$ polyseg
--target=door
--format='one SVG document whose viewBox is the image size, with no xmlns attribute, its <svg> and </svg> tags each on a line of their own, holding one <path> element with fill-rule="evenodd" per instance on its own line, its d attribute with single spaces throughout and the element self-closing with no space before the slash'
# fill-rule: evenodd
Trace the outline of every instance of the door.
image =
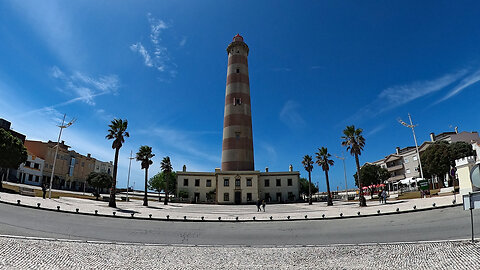
<svg viewBox="0 0 480 270">
<path fill-rule="evenodd" d="M 235 204 L 240 204 L 241 202 L 241 193 L 240 191 L 236 191 L 235 194 Z"/>
<path fill-rule="evenodd" d="M 200 193 L 194 193 L 194 202 L 197 203 L 200 201 Z"/>
</svg>

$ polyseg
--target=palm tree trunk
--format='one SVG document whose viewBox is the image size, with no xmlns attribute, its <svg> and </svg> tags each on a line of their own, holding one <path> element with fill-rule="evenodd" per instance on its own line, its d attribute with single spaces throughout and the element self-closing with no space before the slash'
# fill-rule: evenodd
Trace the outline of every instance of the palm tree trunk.
<svg viewBox="0 0 480 270">
<path fill-rule="evenodd" d="M 360 168 L 358 155 L 359 154 L 355 153 L 355 158 L 357 170 L 357 176 L 359 187 L 359 194 L 360 206 L 366 206 L 366 202 L 364 202 L 363 189 L 363 188 L 360 175 Z"/>
<path fill-rule="evenodd" d="M 309 184 L 308 188 L 309 196 L 309 205 L 312 205 L 312 201 L 311 186 L 311 171 L 307 172 L 309 173 Z"/>
<path fill-rule="evenodd" d="M 166 190 L 165 193 L 164 205 L 168 205 L 168 200 L 169 194 Z"/>
<path fill-rule="evenodd" d="M 327 192 L 327 206 L 332 206 L 333 204 L 333 202 L 330 190 L 329 181 L 328 170 L 326 170 L 325 173 L 326 178 Z"/>
<path fill-rule="evenodd" d="M 143 206 L 148 206 L 147 188 L 148 171 L 148 168 L 149 167 L 145 168 L 145 186 L 144 191 L 145 191 L 144 195 L 144 199 Z"/>
<path fill-rule="evenodd" d="M 115 155 L 113 173 L 113 178 L 111 190 L 110 189 L 109 207 L 116 207 L 116 202 L 115 198 L 116 192 L 116 185 L 117 175 L 118 163 L 119 149 L 121 148 L 115 148 Z"/>
</svg>

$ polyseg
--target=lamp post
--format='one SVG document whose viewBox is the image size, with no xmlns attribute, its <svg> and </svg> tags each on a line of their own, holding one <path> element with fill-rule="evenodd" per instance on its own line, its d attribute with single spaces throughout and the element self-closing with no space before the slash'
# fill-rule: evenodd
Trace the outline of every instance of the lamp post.
<svg viewBox="0 0 480 270">
<path fill-rule="evenodd" d="M 340 157 L 336 155 L 333 155 L 337 158 L 343 161 L 344 172 L 345 184 L 346 200 L 347 202 L 348 200 L 348 195 L 347 178 L 346 171 L 345 158 L 342 150 L 342 157 Z"/>
<path fill-rule="evenodd" d="M 398 119 L 399 122 L 406 127 L 411 128 L 412 130 L 414 140 L 416 149 L 416 153 L 419 164 L 422 181 L 424 178 L 424 176 L 421 162 L 419 154 L 418 146 L 414 129 L 418 124 L 417 125 L 413 125 L 411 117 L 412 116 L 408 113 L 410 124 L 405 123 L 405 122 L 400 119 Z M 418 183 L 416 179 L 415 180 L 416 186 L 418 189 Z"/>
<path fill-rule="evenodd" d="M 59 143 L 61 138 L 62 132 L 64 128 L 68 128 L 70 126 L 74 123 L 76 119 L 74 117 L 69 123 L 65 124 L 65 121 L 66 115 L 65 113 L 62 122 L 63 123 L 59 126 L 58 126 L 60 129 L 59 135 L 56 146 L 56 149 L 53 162 L 53 166 L 50 179 L 49 188 L 49 199 L 51 199 L 51 193 L 53 180 L 56 162 L 57 156 L 58 155 Z"/>
<path fill-rule="evenodd" d="M 127 185 L 126 198 L 126 202 L 130 201 L 129 200 L 128 193 L 129 195 L 129 183 L 130 177 L 131 163 L 132 159 L 136 159 L 131 155 L 133 155 L 133 151 L 131 149 L 131 153 L 129 159 L 129 167 L 128 172 Z"/>
</svg>

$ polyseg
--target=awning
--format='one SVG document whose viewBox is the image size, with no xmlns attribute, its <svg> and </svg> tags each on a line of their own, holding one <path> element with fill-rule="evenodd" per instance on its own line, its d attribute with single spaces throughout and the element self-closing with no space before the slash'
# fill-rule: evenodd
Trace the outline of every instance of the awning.
<svg viewBox="0 0 480 270">
<path fill-rule="evenodd" d="M 408 184 L 415 183 L 416 181 L 413 177 L 410 177 L 400 180 L 400 183 L 403 184 Z"/>
</svg>

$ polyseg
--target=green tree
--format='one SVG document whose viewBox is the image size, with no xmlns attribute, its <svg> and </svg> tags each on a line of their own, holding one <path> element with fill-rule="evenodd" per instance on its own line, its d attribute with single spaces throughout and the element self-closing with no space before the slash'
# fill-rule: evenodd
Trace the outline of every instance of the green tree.
<svg viewBox="0 0 480 270">
<path fill-rule="evenodd" d="M 361 186 L 369 186 L 370 194 L 373 199 L 373 194 L 376 188 L 372 185 L 377 185 L 385 182 L 390 176 L 390 174 L 387 169 L 381 167 L 378 165 L 366 164 L 360 168 L 360 172 Z M 355 173 L 354 176 L 356 186 L 360 186 L 358 180 L 357 173 Z"/>
<path fill-rule="evenodd" d="M 305 178 L 303 178 L 303 177 L 299 179 L 300 193 L 300 194 L 304 196 L 308 196 L 309 193 L 313 194 L 318 192 L 318 188 L 312 183 Z"/>
<path fill-rule="evenodd" d="M 173 170 L 170 159 L 167 155 L 166 157 L 163 158 L 161 164 L 161 170 L 163 174 L 164 172 L 165 183 L 166 181 L 165 197 L 164 204 L 167 205 L 168 203 L 169 194 L 171 190 L 170 189 L 171 185 L 170 182 L 174 180 L 171 179 L 171 174 Z"/>
<path fill-rule="evenodd" d="M 94 187 L 95 189 L 94 196 L 96 197 L 97 201 L 100 195 L 100 189 L 107 188 L 112 184 L 113 179 L 111 175 L 110 174 L 101 172 L 102 173 L 95 172 L 91 172 L 88 176 L 86 182 L 87 180 L 88 185 Z"/>
<path fill-rule="evenodd" d="M 148 185 L 148 170 L 150 166 L 153 162 L 151 159 L 156 155 L 152 153 L 152 147 L 144 145 L 140 147 L 138 152 L 136 154 L 136 160 L 141 162 L 141 168 L 145 170 L 145 176 L 144 195 L 144 199 L 143 206 L 148 206 L 148 195 L 147 191 Z"/>
<path fill-rule="evenodd" d="M 302 161 L 302 163 L 305 169 L 308 173 L 309 185 L 307 186 L 308 188 L 308 193 L 309 203 L 311 206 L 312 202 L 311 181 L 311 172 L 313 169 L 313 163 L 314 163 L 311 156 L 307 155 L 305 155 Z"/>
<path fill-rule="evenodd" d="M 117 175 L 119 151 L 125 141 L 125 137 L 129 137 L 129 133 L 126 131 L 128 124 L 128 120 L 114 119 L 109 126 L 108 135 L 107 133 L 106 138 L 110 140 L 112 139 L 114 140 L 112 144 L 112 149 L 115 149 L 115 155 L 113 173 L 113 177 L 112 186 L 110 192 L 109 207 L 116 207 L 116 199 L 115 201 L 116 189 Z"/>
<path fill-rule="evenodd" d="M 331 155 L 325 147 L 321 147 L 316 154 L 316 162 L 319 167 L 320 165 L 322 169 L 325 173 L 327 190 L 327 206 L 332 206 L 333 202 L 330 190 L 329 181 L 329 177 L 328 173 L 330 166 L 334 166 L 334 162 L 331 158 Z"/>
<path fill-rule="evenodd" d="M 448 142 L 443 141 L 439 141 L 429 146 L 426 150 L 422 152 L 420 156 L 424 173 L 427 177 L 436 176 L 439 178 L 438 185 L 439 188 L 443 188 L 444 186 L 445 175 L 449 172 L 451 163 L 451 159 L 450 146 Z"/>
<path fill-rule="evenodd" d="M 450 151 L 450 162 L 452 167 L 455 167 L 455 160 L 470 156 L 475 156 L 476 154 L 474 150 L 473 149 L 472 145 L 465 142 L 454 142 L 449 145 Z"/>
<path fill-rule="evenodd" d="M 19 165 L 23 163 L 27 160 L 28 156 L 27 151 L 21 140 L 15 137 L 8 132 L 3 129 L 0 129 L 0 191 L 3 190 L 2 185 L 2 180 L 8 168 L 14 169 L 18 169 Z"/>
<path fill-rule="evenodd" d="M 162 173 L 158 173 L 152 177 L 148 180 L 148 188 L 151 190 L 153 190 L 159 193 L 159 201 L 161 200 L 160 195 L 160 194 L 163 189 L 163 175 Z"/>
<path fill-rule="evenodd" d="M 167 189 L 169 193 L 175 193 L 176 187 L 176 181 L 171 180 L 167 182 L 167 179 L 176 179 L 176 173 L 174 172 L 170 172 L 168 177 L 167 178 L 166 173 L 162 172 L 160 172 L 156 174 L 156 175 L 149 179 L 148 184 L 149 189 L 157 191 L 160 195 L 161 191 L 167 192 Z M 159 202 L 161 199 L 159 195 L 159 197 Z"/>
<path fill-rule="evenodd" d="M 343 139 L 342 146 L 346 147 L 350 154 L 355 157 L 357 172 L 357 174 L 360 170 L 359 156 L 363 150 L 365 143 L 365 139 L 362 134 L 363 130 L 360 128 L 356 129 L 354 125 L 346 127 L 343 131 L 344 136 L 340 137 Z M 360 206 L 366 206 L 366 202 L 363 196 L 362 186 L 360 181 L 359 191 L 360 197 Z M 361 180 L 361 174 L 360 177 Z"/>
</svg>

